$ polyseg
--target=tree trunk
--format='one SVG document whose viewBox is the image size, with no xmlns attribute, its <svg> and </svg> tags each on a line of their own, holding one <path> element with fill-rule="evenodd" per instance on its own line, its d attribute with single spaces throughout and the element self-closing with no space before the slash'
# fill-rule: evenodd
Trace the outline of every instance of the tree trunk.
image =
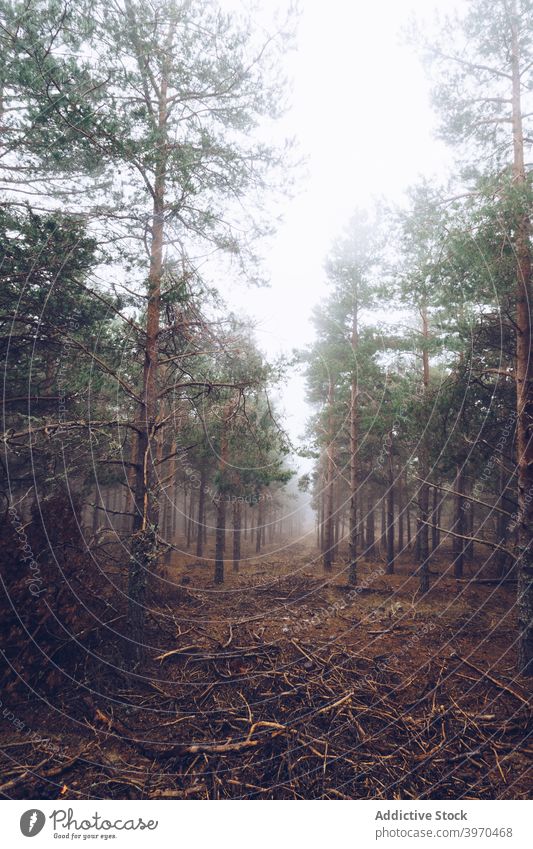
<svg viewBox="0 0 533 849">
<path fill-rule="evenodd" d="M 334 476 L 333 419 L 334 385 L 332 381 L 330 380 L 328 395 L 329 418 L 327 458 L 326 512 L 325 521 L 323 567 L 325 571 L 331 571 L 333 559 L 333 510 Z"/>
<path fill-rule="evenodd" d="M 381 499 L 381 508 L 380 512 L 381 514 L 379 550 L 380 548 L 380 556 L 383 556 L 383 552 L 386 551 L 387 540 L 386 523 L 386 500 L 384 495 Z"/>
<path fill-rule="evenodd" d="M 517 421 L 516 435 L 517 447 L 519 535 L 518 558 L 518 603 L 519 637 L 518 668 L 522 675 L 533 676 L 533 457 L 533 369 L 531 319 L 531 279 L 532 265 L 530 243 L 530 223 L 527 212 L 520 212 L 516 224 L 514 243 L 517 266 L 516 317 L 516 369 Z M 513 146 L 514 150 L 513 173 L 515 186 L 525 192 L 527 187 L 527 177 L 524 158 L 524 139 L 522 119 L 520 56 L 517 2 L 513 0 L 511 29 Z"/>
<path fill-rule="evenodd" d="M 225 494 L 223 493 L 218 496 L 216 516 L 215 554 L 215 563 L 214 580 L 215 584 L 220 584 L 224 582 L 224 553 L 225 533 L 226 511 L 226 501 Z"/>
<path fill-rule="evenodd" d="M 194 519 L 195 505 L 195 490 L 191 488 L 189 504 L 189 510 L 187 520 L 187 538 L 186 545 L 187 549 L 190 549 L 193 536 Z"/>
<path fill-rule="evenodd" d="M 405 511 L 402 474 L 400 470 L 398 477 L 397 495 L 398 503 L 398 552 L 400 556 L 404 548 L 404 527 Z"/>
<path fill-rule="evenodd" d="M 239 569 L 241 553 L 241 504 L 238 499 L 235 499 L 233 506 L 233 567 L 234 571 L 238 571 Z"/>
<path fill-rule="evenodd" d="M 464 546 L 465 540 L 462 538 L 465 533 L 465 517 L 463 492 L 464 482 L 464 473 L 462 464 L 458 464 L 456 472 L 455 487 L 456 492 L 454 502 L 455 516 L 454 529 L 456 534 L 461 535 L 453 538 L 454 564 L 454 576 L 459 579 L 463 577 L 464 569 Z"/>
<path fill-rule="evenodd" d="M 506 504 L 505 495 L 508 483 L 504 463 L 500 459 L 499 480 L 499 498 L 497 505 L 503 509 L 506 509 Z M 506 546 L 507 540 L 507 516 L 503 513 L 498 513 L 497 520 L 497 542 L 502 548 Z M 500 549 L 497 553 L 497 561 L 498 575 L 503 578 L 507 574 L 509 562 L 508 555 Z"/>
<path fill-rule="evenodd" d="M 387 497 L 387 573 L 391 575 L 394 571 L 395 550 L 394 539 L 394 480 L 392 455 L 389 455 L 389 473 Z"/>
<path fill-rule="evenodd" d="M 411 531 L 411 505 L 409 499 L 407 502 L 407 510 L 406 514 L 407 524 L 407 547 L 411 550 L 413 546 L 413 537 Z"/>
<path fill-rule="evenodd" d="M 358 459 L 357 455 L 358 445 L 358 389 L 357 366 L 355 361 L 358 343 L 357 302 L 356 297 L 353 306 L 351 345 L 354 362 L 352 364 L 352 375 L 350 395 L 350 511 L 349 534 L 349 571 L 348 582 L 350 586 L 355 586 L 357 582 L 357 538 L 358 532 L 357 528 L 358 520 L 357 500 L 358 478 Z"/>
<path fill-rule="evenodd" d="M 419 567 L 420 591 L 424 595 L 429 589 L 429 538 L 428 531 L 429 509 L 429 487 L 428 483 L 422 483 L 419 492 L 419 515 L 417 533 L 417 550 Z M 425 305 L 421 310 L 422 321 L 423 349 L 422 355 L 423 363 L 423 377 L 424 395 L 426 395 L 429 385 L 429 356 L 427 348 L 427 342 L 429 338 L 429 329 L 427 311 Z M 429 467 L 427 438 L 427 433 L 421 436 L 419 454 L 419 476 L 424 481 L 428 479 Z"/>
<path fill-rule="evenodd" d="M 320 496 L 320 534 L 319 532 L 320 539 L 320 543 L 319 547 L 321 552 L 323 553 L 325 549 L 325 502 L 324 493 L 322 492 Z"/>
<path fill-rule="evenodd" d="M 431 532 L 431 549 L 432 553 L 436 552 L 439 543 L 438 536 L 438 506 L 440 493 L 437 487 L 433 487 L 432 500 L 431 521 L 432 525 Z"/>
<path fill-rule="evenodd" d="M 200 482 L 198 502 L 198 530 L 196 542 L 196 556 L 200 558 L 203 556 L 204 533 L 205 515 L 205 497 L 206 475 L 206 468 L 204 463 L 202 463 L 200 474 Z"/>
<path fill-rule="evenodd" d="M 367 498 L 366 534 L 366 555 L 368 559 L 373 560 L 375 559 L 375 509 L 374 499 L 370 487 L 369 488 Z"/>
<path fill-rule="evenodd" d="M 227 489 L 226 484 L 226 471 L 228 456 L 228 439 L 227 430 L 232 408 L 230 399 L 225 406 L 222 419 L 221 428 L 219 469 L 219 483 L 216 515 L 215 558 L 214 583 L 219 584 L 224 583 L 224 562 L 225 542 Z"/>
<path fill-rule="evenodd" d="M 158 518 L 158 499 L 155 491 L 156 481 L 154 462 L 157 450 L 158 387 L 157 383 L 158 363 L 158 340 L 160 323 L 161 285 L 163 266 L 166 166 L 167 162 L 167 95 L 168 85 L 165 68 L 163 67 L 159 91 L 158 124 L 156 143 L 156 166 L 151 227 L 150 258 L 147 293 L 145 349 L 141 403 L 136 447 L 135 512 L 134 516 L 132 550 L 129 568 L 128 595 L 129 604 L 128 621 L 130 656 L 134 661 L 141 661 L 144 656 L 144 616 L 147 575 L 157 568 L 158 548 L 157 532 Z"/>
<path fill-rule="evenodd" d="M 474 537 L 475 503 L 465 499 L 464 508 L 464 520 L 465 534 L 471 537 Z M 474 560 L 474 540 L 465 541 L 464 552 L 465 562 L 472 564 Z M 472 482 L 470 478 L 463 477 L 464 494 L 470 495 L 472 491 Z"/>
<path fill-rule="evenodd" d="M 262 532 L 262 517 L 263 511 L 262 507 L 261 494 L 258 501 L 257 516 L 256 538 L 255 536 L 256 543 L 255 546 L 255 553 L 259 554 L 261 550 Z"/>
</svg>

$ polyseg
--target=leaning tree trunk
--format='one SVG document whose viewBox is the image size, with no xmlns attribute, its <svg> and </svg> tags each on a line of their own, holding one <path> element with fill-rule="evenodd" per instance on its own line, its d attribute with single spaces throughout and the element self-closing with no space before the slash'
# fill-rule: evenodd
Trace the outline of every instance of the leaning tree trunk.
<svg viewBox="0 0 533 849">
<path fill-rule="evenodd" d="M 526 211 L 520 211 L 517 217 L 515 233 L 515 251 L 517 264 L 516 319 L 516 341 L 517 445 L 519 535 L 518 558 L 518 599 L 519 637 L 518 668 L 523 675 L 533 676 L 533 409 L 533 377 L 531 315 L 531 299 L 532 295 L 531 276 L 532 271 L 530 222 Z M 528 185 L 524 157 L 524 140 L 522 120 L 520 54 L 517 18 L 517 5 L 515 0 L 512 10 L 512 41 L 511 45 L 513 94 L 512 99 L 514 156 L 513 171 L 515 185 L 525 193 Z M 524 197 L 523 210 L 528 208 Z"/>
</svg>

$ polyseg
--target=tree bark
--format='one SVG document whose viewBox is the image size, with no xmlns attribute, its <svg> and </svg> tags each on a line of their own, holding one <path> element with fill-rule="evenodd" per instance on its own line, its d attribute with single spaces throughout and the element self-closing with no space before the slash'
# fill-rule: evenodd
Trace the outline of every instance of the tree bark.
<svg viewBox="0 0 533 849">
<path fill-rule="evenodd" d="M 400 470 L 397 480 L 398 481 L 397 490 L 398 512 L 398 552 L 401 556 L 404 548 L 404 527 L 405 511 L 403 485 L 403 476 Z"/>
<path fill-rule="evenodd" d="M 407 541 L 408 549 L 411 550 L 412 548 L 412 536 L 411 517 L 410 502 L 408 493 L 406 488 L 407 499 L 406 510 L 406 517 L 407 537 Z"/>
<path fill-rule="evenodd" d="M 219 469 L 219 481 L 216 517 L 215 552 L 214 584 L 220 584 L 224 582 L 224 563 L 225 541 L 226 519 L 226 500 L 227 496 L 226 477 L 226 471 L 228 456 L 228 439 L 227 430 L 232 408 L 231 401 L 227 401 L 222 418 L 221 431 Z"/>
<path fill-rule="evenodd" d="M 331 571 L 333 559 L 333 511 L 334 477 L 333 416 L 334 390 L 333 382 L 330 379 L 328 394 L 329 418 L 327 458 L 327 472 L 325 520 L 323 567 L 325 571 Z"/>
<path fill-rule="evenodd" d="M 191 488 L 190 496 L 189 501 L 189 510 L 187 520 L 187 538 L 186 545 L 187 549 L 190 549 L 192 541 L 193 535 L 194 520 L 195 504 L 195 492 L 194 488 Z"/>
<path fill-rule="evenodd" d="M 257 523 L 255 541 L 255 553 L 259 554 L 261 550 L 262 534 L 262 518 L 263 510 L 262 508 L 261 493 L 258 500 L 257 517 L 256 521 Z"/>
<path fill-rule="evenodd" d="M 239 571 L 241 552 L 241 503 L 236 499 L 233 504 L 233 567 L 234 571 Z"/>
<path fill-rule="evenodd" d="M 417 550 L 419 567 L 420 591 L 423 595 L 429 591 L 429 543 L 428 532 L 429 506 L 429 487 L 428 483 L 422 483 L 419 490 L 419 519 L 417 531 Z M 429 356 L 427 348 L 427 342 L 429 338 L 429 327 L 427 309 L 425 305 L 421 308 L 422 326 L 422 333 L 424 344 L 422 355 L 423 365 L 423 379 L 424 395 L 426 395 L 429 385 Z M 421 436 L 419 452 L 419 477 L 426 481 L 428 477 L 429 462 L 428 457 L 427 434 Z"/>
<path fill-rule="evenodd" d="M 216 516 L 215 554 L 214 584 L 220 584 L 224 582 L 224 550 L 225 534 L 226 512 L 226 501 L 225 494 L 223 493 L 218 496 Z"/>
<path fill-rule="evenodd" d="M 431 531 L 431 549 L 432 553 L 436 552 L 439 543 L 438 536 L 438 507 L 439 491 L 437 487 L 433 487 L 432 498 L 431 521 L 433 524 Z"/>
<path fill-rule="evenodd" d="M 464 570 L 465 550 L 465 520 L 464 499 L 463 495 L 464 489 L 464 473 L 462 464 L 458 464 L 456 472 L 455 487 L 456 492 L 454 501 L 455 515 L 454 530 L 456 534 L 462 535 L 453 537 L 454 565 L 454 576 L 459 579 L 463 577 Z"/>
<path fill-rule="evenodd" d="M 141 661 L 144 656 L 144 619 L 145 597 L 148 574 L 157 567 L 158 549 L 157 533 L 158 519 L 158 499 L 155 491 L 156 479 L 154 461 L 157 451 L 158 387 L 157 379 L 158 367 L 158 340 L 160 324 L 161 286 L 163 259 L 166 174 L 167 160 L 167 95 L 168 89 L 167 70 L 164 61 L 161 73 L 158 110 L 154 191 L 151 226 L 150 263 L 147 291 L 146 326 L 142 395 L 136 450 L 135 510 L 134 514 L 132 550 L 129 569 L 128 594 L 129 605 L 128 622 L 130 657 L 135 661 Z"/>
<path fill-rule="evenodd" d="M 366 534 L 366 556 L 371 560 L 375 560 L 375 507 L 374 498 L 370 488 L 369 487 L 367 498 Z"/>
<path fill-rule="evenodd" d="M 358 344 L 358 316 L 357 293 L 354 299 L 352 318 L 351 346 L 353 359 L 352 368 L 352 375 L 350 391 L 350 502 L 349 525 L 349 571 L 348 582 L 350 586 L 355 586 L 357 582 L 358 530 L 357 492 L 358 486 L 358 458 L 357 454 L 358 446 L 358 386 L 356 357 Z"/>
<path fill-rule="evenodd" d="M 204 463 L 202 463 L 200 473 L 200 484 L 198 502 L 198 530 L 196 542 L 196 556 L 200 558 L 203 556 L 204 533 L 205 515 L 205 497 L 206 475 L 206 468 Z"/>
<path fill-rule="evenodd" d="M 394 542 L 394 479 L 392 455 L 389 455 L 389 468 L 387 498 L 387 574 L 394 574 L 395 547 Z"/>
<path fill-rule="evenodd" d="M 532 272 L 530 220 L 526 212 L 520 212 L 517 217 L 514 243 L 517 267 L 516 312 L 516 372 L 517 418 L 516 438 L 517 446 L 519 534 L 518 559 L 518 605 L 519 635 L 518 668 L 521 674 L 533 677 L 533 430 L 533 367 L 531 347 L 532 340 L 531 323 Z M 527 177 L 524 158 L 524 138 L 522 118 L 520 56 L 517 2 L 513 0 L 511 15 L 512 112 L 513 128 L 513 174 L 515 186 L 526 191 Z"/>
</svg>

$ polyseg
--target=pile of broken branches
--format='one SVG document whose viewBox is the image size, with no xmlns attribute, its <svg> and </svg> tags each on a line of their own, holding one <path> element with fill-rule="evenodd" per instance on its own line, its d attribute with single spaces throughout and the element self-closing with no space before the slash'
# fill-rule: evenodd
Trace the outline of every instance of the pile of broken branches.
<svg viewBox="0 0 533 849">
<path fill-rule="evenodd" d="M 34 798 L 192 798 L 337 799 L 362 798 L 414 799 L 433 798 L 520 798 L 527 794 L 527 773 L 533 750 L 528 743 L 531 725 L 531 704 L 518 686 L 488 673 L 453 653 L 401 674 L 397 668 L 335 643 L 289 639 L 277 644 L 265 643 L 249 626 L 231 626 L 227 639 L 216 644 L 212 637 L 191 643 L 189 630 L 182 646 L 156 656 L 151 676 L 109 697 L 84 697 L 72 710 L 78 748 L 60 751 L 52 768 L 36 746 L 18 752 L 17 764 L 0 790 Z"/>
</svg>

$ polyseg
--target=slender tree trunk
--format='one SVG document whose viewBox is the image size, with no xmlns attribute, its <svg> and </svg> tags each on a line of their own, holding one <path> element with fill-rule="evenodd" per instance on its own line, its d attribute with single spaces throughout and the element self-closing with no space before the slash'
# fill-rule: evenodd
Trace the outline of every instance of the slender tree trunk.
<svg viewBox="0 0 533 849">
<path fill-rule="evenodd" d="M 497 542 L 502 548 L 506 546 L 507 540 L 507 516 L 503 513 L 498 513 L 497 520 Z M 498 504 L 502 509 L 506 509 L 505 495 L 507 487 L 507 478 L 504 463 L 500 460 L 499 479 L 499 497 Z M 500 549 L 497 553 L 498 574 L 501 578 L 506 576 L 508 568 L 508 555 Z"/>
<path fill-rule="evenodd" d="M 325 571 L 331 571 L 333 559 L 333 511 L 334 477 L 333 416 L 334 390 L 333 382 L 330 379 L 328 395 L 329 419 L 327 457 L 327 474 L 326 497 L 325 532 L 323 563 L 323 567 Z"/>
<path fill-rule="evenodd" d="M 381 499 L 381 511 L 380 540 L 379 544 L 380 550 L 380 556 L 383 556 L 383 552 L 386 552 L 387 542 L 386 515 L 386 498 L 384 495 Z"/>
<path fill-rule="evenodd" d="M 428 531 L 429 509 L 429 487 L 428 483 L 422 483 L 419 492 L 419 517 L 417 533 L 417 549 L 419 567 L 420 591 L 424 595 L 429 589 L 429 538 Z M 427 342 L 429 338 L 429 328 L 427 310 L 425 306 L 421 310 L 422 321 L 423 349 L 422 355 L 423 359 L 423 377 L 424 395 L 426 395 L 429 385 L 429 356 L 427 348 Z M 428 477 L 429 468 L 427 435 L 423 435 L 420 441 L 419 454 L 419 476 L 425 482 Z"/>
<path fill-rule="evenodd" d="M 166 170 L 167 162 L 167 99 L 168 85 L 166 68 L 163 68 L 159 87 L 158 126 L 156 142 L 156 166 L 151 227 L 150 258 L 147 293 L 145 349 L 142 389 L 142 399 L 136 449 L 135 509 L 131 555 L 129 567 L 128 594 L 129 603 L 128 622 L 130 657 L 135 661 L 141 661 L 144 656 L 144 616 L 147 575 L 157 567 L 158 547 L 157 535 L 158 515 L 158 499 L 155 491 L 156 479 L 154 460 L 157 452 L 158 386 L 158 342 L 160 322 L 161 286 L 163 263 Z"/>
<path fill-rule="evenodd" d="M 200 474 L 200 484 L 198 502 L 198 532 L 196 542 L 196 556 L 200 558 L 203 556 L 204 535 L 205 513 L 205 497 L 206 475 L 206 466 L 202 462 Z"/>
<path fill-rule="evenodd" d="M 374 498 L 370 488 L 368 489 L 367 502 L 366 531 L 366 556 L 371 560 L 375 560 L 375 507 Z"/>
<path fill-rule="evenodd" d="M 191 488 L 189 504 L 189 511 L 187 519 L 187 538 L 186 545 L 187 549 L 190 549 L 193 536 L 193 529 L 195 506 L 195 492 L 193 488 Z"/>
<path fill-rule="evenodd" d="M 341 495 L 339 481 L 337 484 L 336 489 L 334 515 L 334 537 L 333 558 L 337 559 L 339 551 L 340 541 L 340 511 Z"/>
<path fill-rule="evenodd" d="M 171 540 L 174 545 L 178 543 L 178 522 L 179 518 L 178 513 L 179 487 L 176 481 L 173 490 L 172 529 L 171 532 Z"/>
<path fill-rule="evenodd" d="M 234 571 L 239 571 L 241 552 L 241 504 L 238 499 L 235 499 L 233 506 L 233 567 Z"/>
<path fill-rule="evenodd" d="M 351 345 L 353 361 L 352 368 L 352 375 L 350 391 L 350 512 L 349 535 L 349 571 L 348 582 L 350 586 L 355 586 L 357 582 L 358 532 L 358 512 L 357 507 L 358 473 L 358 384 L 356 359 L 358 343 L 358 320 L 357 297 L 356 293 L 353 306 Z"/>
<path fill-rule="evenodd" d="M 432 500 L 431 521 L 432 525 L 431 532 L 431 547 L 432 553 L 436 552 L 438 545 L 438 515 L 439 491 L 437 487 L 433 487 Z"/>
<path fill-rule="evenodd" d="M 216 516 L 215 553 L 215 560 L 214 583 L 219 584 L 224 583 L 224 563 L 225 541 L 226 519 L 226 504 L 227 494 L 226 481 L 228 453 L 228 440 L 227 429 L 232 407 L 231 401 L 228 401 L 224 410 L 221 427 L 220 455 L 219 466 L 219 486 Z"/>
<path fill-rule="evenodd" d="M 185 483 L 183 491 L 182 512 L 182 539 L 186 539 L 187 534 L 188 522 L 188 488 Z"/>
<path fill-rule="evenodd" d="M 389 459 L 388 492 L 387 490 L 387 573 L 391 575 L 394 571 L 395 550 L 394 539 L 394 478 L 392 457 L 390 454 Z"/>
<path fill-rule="evenodd" d="M 472 538 L 474 535 L 475 508 L 474 502 L 468 501 L 465 499 L 464 508 L 465 522 L 464 520 L 465 533 Z M 474 560 L 474 540 L 465 541 L 464 552 L 465 562 L 471 564 Z M 464 491 L 466 495 L 470 495 L 472 491 L 472 483 L 470 478 L 463 477 Z"/>
<path fill-rule="evenodd" d="M 524 675 L 533 676 L 533 440 L 533 369 L 531 315 L 532 291 L 531 280 L 532 270 L 530 221 L 527 212 L 520 212 L 517 217 L 514 241 L 517 269 L 516 314 L 516 369 L 517 417 L 516 439 L 517 445 L 519 535 L 518 560 L 518 604 L 519 636 L 518 669 Z M 515 186 L 526 193 L 528 180 L 524 160 L 524 137 L 522 117 L 520 51 L 517 1 L 513 0 L 511 14 L 511 30 L 513 146 L 514 150 L 513 173 Z M 524 198 L 524 209 L 528 208 Z"/>
<path fill-rule="evenodd" d="M 413 546 L 413 536 L 411 532 L 411 504 L 409 500 L 407 502 L 406 521 L 407 519 L 407 547 L 411 550 Z"/>
<path fill-rule="evenodd" d="M 323 553 L 325 549 L 325 501 L 324 494 L 322 491 L 320 498 L 320 551 Z"/>
<path fill-rule="evenodd" d="M 257 521 L 256 534 L 255 541 L 256 539 L 255 550 L 256 554 L 259 554 L 261 550 L 262 532 L 263 511 L 262 506 L 261 495 L 259 495 L 258 505 L 257 512 Z"/>
<path fill-rule="evenodd" d="M 455 532 L 462 536 L 453 538 L 454 561 L 454 576 L 459 579 L 463 577 L 464 569 L 464 546 L 465 540 L 461 538 L 465 532 L 465 517 L 463 491 L 464 483 L 464 473 L 462 464 L 458 464 L 456 472 L 455 485 L 456 494 L 454 508 L 455 506 Z"/>
<path fill-rule="evenodd" d="M 404 548 L 404 527 L 405 511 L 402 472 L 398 474 L 397 496 L 398 502 L 398 552 L 400 556 Z"/>
<path fill-rule="evenodd" d="M 226 512 L 226 498 L 224 493 L 218 495 L 216 518 L 215 551 L 215 567 L 214 580 L 215 584 L 220 584 L 224 582 L 224 550 L 225 534 Z"/>
</svg>

